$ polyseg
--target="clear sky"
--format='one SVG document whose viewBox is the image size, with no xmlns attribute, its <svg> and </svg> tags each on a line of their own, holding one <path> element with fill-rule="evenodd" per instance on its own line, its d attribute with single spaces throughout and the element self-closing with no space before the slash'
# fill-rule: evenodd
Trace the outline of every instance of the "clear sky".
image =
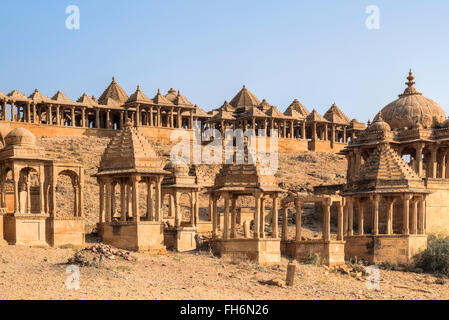
<svg viewBox="0 0 449 320">
<path fill-rule="evenodd" d="M 148 97 L 153 97 L 159 87 L 164 93 L 171 87 L 178 89 L 193 102 L 208 111 L 231 99 L 244 84 L 261 100 L 265 98 L 282 111 L 297 97 L 310 111 L 314 109 L 323 114 L 335 101 L 349 117 L 365 121 L 374 116 L 380 108 L 395 99 L 403 90 L 409 68 L 414 68 L 418 90 L 439 103 L 449 115 L 449 1 L 300 1 L 228 0 L 224 1 L 180 0 L 163 1 L 49 0 L 34 1 L 16 0 L 2 0 L 0 15 L 0 91 L 7 93 L 16 88 L 28 95 L 36 88 L 50 97 L 59 89 L 75 100 L 84 92 L 98 97 L 110 82 L 112 75 L 130 95 L 139 83 Z M 68 30 L 65 23 L 67 16 L 65 10 L 68 5 L 77 5 L 80 9 L 80 30 Z M 368 14 L 364 11 L 368 5 L 378 5 L 380 12 L 380 30 L 368 30 L 365 25 Z"/>
</svg>

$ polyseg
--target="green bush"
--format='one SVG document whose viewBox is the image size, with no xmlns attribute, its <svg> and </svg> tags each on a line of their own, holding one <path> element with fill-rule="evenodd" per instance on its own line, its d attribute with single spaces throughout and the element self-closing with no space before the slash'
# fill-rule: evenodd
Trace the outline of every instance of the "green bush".
<svg viewBox="0 0 449 320">
<path fill-rule="evenodd" d="M 320 256 L 318 253 L 309 253 L 308 257 L 304 260 L 304 263 L 316 266 L 320 266 L 321 265 L 321 261 Z"/>
<path fill-rule="evenodd" d="M 434 274 L 440 276 L 449 277 L 449 237 L 443 238 L 430 235 L 428 239 L 428 248 L 424 251 L 418 255 L 417 259 L 416 266 L 428 273 Z"/>
</svg>

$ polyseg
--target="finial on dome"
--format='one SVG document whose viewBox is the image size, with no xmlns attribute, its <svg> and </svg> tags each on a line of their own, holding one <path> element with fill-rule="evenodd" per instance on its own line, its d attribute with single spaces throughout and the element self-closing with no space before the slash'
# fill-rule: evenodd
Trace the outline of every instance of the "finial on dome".
<svg viewBox="0 0 449 320">
<path fill-rule="evenodd" d="M 243 85 L 243 89 L 246 89 L 246 87 L 247 86 Z"/>
<path fill-rule="evenodd" d="M 409 76 L 407 78 L 408 82 L 404 83 L 410 88 L 414 86 L 413 85 L 416 83 L 413 80 L 416 78 L 413 75 L 412 69 L 410 69 L 409 72 Z"/>
<path fill-rule="evenodd" d="M 181 94 L 180 95 L 180 90 L 178 89 L 177 95 L 180 96 Z"/>
<path fill-rule="evenodd" d="M 161 93 L 160 92 L 160 88 L 158 88 L 158 93 L 156 94 L 160 95 Z"/>
<path fill-rule="evenodd" d="M 137 87 L 137 91 L 140 91 L 140 85 L 138 83 Z"/>
<path fill-rule="evenodd" d="M 112 83 L 113 83 L 117 82 L 115 80 L 115 76 L 113 76 L 112 79 Z"/>
<path fill-rule="evenodd" d="M 378 119 L 379 123 L 381 120 L 383 123 L 384 119 L 383 121 L 382 111 L 379 111 L 378 115 Z"/>
</svg>

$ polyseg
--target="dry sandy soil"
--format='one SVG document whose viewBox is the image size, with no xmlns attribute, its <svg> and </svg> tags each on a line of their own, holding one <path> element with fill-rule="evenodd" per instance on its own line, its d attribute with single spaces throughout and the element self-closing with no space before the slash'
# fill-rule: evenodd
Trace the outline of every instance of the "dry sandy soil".
<svg viewBox="0 0 449 320">
<path fill-rule="evenodd" d="M 439 284 L 433 276 L 422 274 L 394 271 L 380 271 L 380 291 L 367 290 L 365 278 L 357 278 L 315 266 L 298 264 L 294 287 L 281 287 L 263 284 L 264 281 L 278 280 L 282 283 L 285 278 L 287 260 L 283 259 L 281 267 L 266 268 L 244 262 L 239 263 L 223 261 L 206 253 L 169 253 L 164 256 L 153 256 L 142 254 L 132 254 L 138 261 L 126 261 L 121 258 L 110 260 L 106 259 L 99 267 L 80 267 L 80 289 L 70 291 L 65 285 L 68 274 L 66 274 L 67 260 L 74 255 L 74 249 L 52 249 L 17 247 L 0 247 L 0 299 L 230 299 L 400 299 L 449 299 L 449 284 Z"/>
</svg>

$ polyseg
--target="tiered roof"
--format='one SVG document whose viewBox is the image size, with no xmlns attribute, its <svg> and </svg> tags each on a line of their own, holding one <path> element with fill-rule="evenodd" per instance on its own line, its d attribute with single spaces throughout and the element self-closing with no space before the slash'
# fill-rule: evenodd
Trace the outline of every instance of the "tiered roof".
<svg viewBox="0 0 449 320">
<path fill-rule="evenodd" d="M 63 93 L 59 90 L 58 91 L 51 99 L 59 103 L 64 104 L 74 104 L 74 102 Z"/>
<path fill-rule="evenodd" d="M 415 192 L 426 192 L 422 181 L 411 167 L 386 143 L 381 143 L 377 148 L 368 158 L 361 168 L 354 181 L 348 185 L 348 192 L 353 193 L 371 193 L 402 192 L 406 191 Z"/>
<path fill-rule="evenodd" d="M 259 109 L 255 107 L 251 107 L 243 113 L 238 116 L 241 118 L 267 118 L 267 115 Z"/>
<path fill-rule="evenodd" d="M 79 103 L 81 103 L 85 105 L 96 105 L 98 104 L 96 100 L 94 100 L 85 93 L 83 93 L 83 95 L 76 101 Z"/>
<path fill-rule="evenodd" d="M 325 123 L 330 121 L 327 120 L 323 117 L 314 109 L 313 109 L 311 113 L 307 116 L 306 120 L 309 122 L 320 122 Z"/>
<path fill-rule="evenodd" d="M 263 99 L 261 103 L 259 104 L 258 108 L 264 112 L 265 112 L 270 109 L 271 105 L 265 100 L 267 99 Z"/>
<path fill-rule="evenodd" d="M 335 103 L 334 103 L 326 113 L 325 112 L 324 118 L 329 121 L 333 123 L 348 125 L 349 125 L 351 121 L 338 107 Z"/>
<path fill-rule="evenodd" d="M 180 94 L 180 90 L 178 90 L 178 92 L 177 96 L 174 101 L 174 102 L 176 105 L 185 106 L 193 106 L 193 104 L 184 96 Z"/>
<path fill-rule="evenodd" d="M 269 117 L 278 118 L 283 118 L 281 119 L 288 118 L 288 117 L 284 115 L 284 114 L 280 112 L 276 106 L 270 106 L 270 108 L 264 113 Z"/>
<path fill-rule="evenodd" d="M 161 93 L 159 88 L 158 91 L 156 95 L 152 100 L 153 100 L 155 104 L 169 106 L 175 105 L 173 103 L 164 96 Z"/>
<path fill-rule="evenodd" d="M 253 94 L 248 90 L 247 90 L 245 85 L 243 85 L 243 87 L 231 101 L 230 104 L 236 108 L 238 108 L 257 107 L 260 103 L 260 102 L 254 94 Z"/>
<path fill-rule="evenodd" d="M 184 188 L 197 189 L 198 187 L 196 179 L 195 171 L 190 169 L 185 163 L 174 164 L 170 161 L 163 169 L 167 171 L 171 173 L 171 174 L 164 177 L 162 184 L 164 188 Z"/>
<path fill-rule="evenodd" d="M 102 156 L 97 176 L 101 175 L 131 173 L 149 173 L 166 174 L 167 172 L 163 170 L 164 162 L 157 154 L 152 145 L 140 131 L 138 127 L 132 127 L 128 119 L 124 129 L 117 131 L 109 143 Z"/>
<path fill-rule="evenodd" d="M 126 102 L 126 104 L 139 103 L 147 104 L 151 104 L 154 102 L 144 94 L 141 90 L 139 85 L 138 84 L 136 91 L 130 96 Z"/>
<path fill-rule="evenodd" d="M 116 83 L 115 78 L 114 76 L 111 83 L 106 89 L 103 93 L 98 100 L 99 104 L 106 105 L 121 105 L 125 104 L 128 99 L 128 96 L 126 92 Z"/>
<path fill-rule="evenodd" d="M 19 100 L 26 101 L 27 99 L 26 95 L 21 92 L 18 90 L 12 90 L 7 96 L 12 99 L 15 100 Z"/>
<path fill-rule="evenodd" d="M 231 105 L 227 102 L 229 101 L 225 101 L 222 106 L 219 107 L 218 110 L 222 110 L 228 112 L 235 112 L 235 108 Z"/>
<path fill-rule="evenodd" d="M 302 105 L 298 99 L 294 99 L 292 103 L 289 106 L 284 113 L 285 114 L 291 116 L 299 115 L 300 117 L 305 118 L 310 114 L 308 110 Z"/>
<path fill-rule="evenodd" d="M 219 110 L 218 112 L 213 115 L 210 119 L 210 121 L 228 120 L 235 120 L 235 118 L 232 112 L 222 111 L 224 110 Z"/>
<path fill-rule="evenodd" d="M 263 170 L 264 168 L 256 158 L 251 164 L 248 159 L 250 153 L 247 140 L 245 138 L 244 159 L 244 164 L 237 164 L 235 161 L 231 164 L 224 164 L 215 178 L 214 186 L 212 187 L 211 192 L 220 192 L 225 191 L 239 193 L 243 195 L 248 194 L 252 194 L 257 190 L 264 192 L 281 192 L 285 191 L 278 187 L 274 174 L 269 174 Z"/>
<path fill-rule="evenodd" d="M 41 93 L 40 93 L 38 89 L 34 89 L 36 90 L 27 98 L 29 99 L 38 102 L 51 102 L 51 99 L 45 95 Z"/>
</svg>

